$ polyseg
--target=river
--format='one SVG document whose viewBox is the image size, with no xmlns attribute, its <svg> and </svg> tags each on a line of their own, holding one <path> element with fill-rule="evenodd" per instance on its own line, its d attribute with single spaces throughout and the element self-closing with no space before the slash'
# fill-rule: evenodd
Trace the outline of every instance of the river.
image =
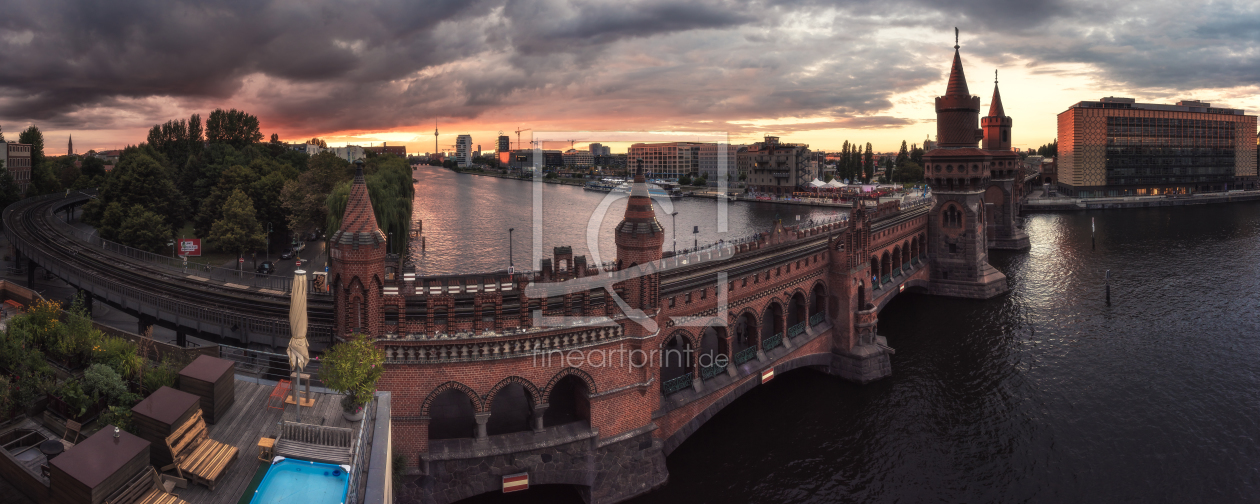
<svg viewBox="0 0 1260 504">
<path fill-rule="evenodd" d="M 1012 292 L 984 302 L 906 294 L 892 301 L 880 314 L 880 331 L 895 349 L 891 377 L 862 387 L 808 369 L 789 372 L 741 397 L 703 426 L 668 458 L 670 482 L 632 503 L 829 502 L 1255 502 L 1260 489 L 1260 203 L 1030 215 L 1027 222 L 1031 251 L 991 253 L 992 264 L 1009 276 Z M 529 207 L 521 204 L 527 183 L 434 171 L 421 180 L 443 181 L 443 186 L 421 184 L 419 208 L 429 238 L 424 267 L 444 271 L 494 268 L 506 258 L 505 227 L 528 228 Z M 730 207 L 732 227 L 744 234 L 803 208 L 738 203 Z M 580 502 L 566 489 L 541 486 L 517 496 L 482 495 L 475 502 Z M 557 203 L 590 204 L 582 188 L 549 188 Z M 680 201 L 679 209 L 697 212 L 696 223 L 711 221 L 712 200 Z M 583 225 L 564 220 L 569 210 L 556 210 L 556 228 L 579 235 Z M 435 229 L 436 222 L 474 222 L 465 233 Z M 1112 303 L 1104 303 L 1105 271 L 1111 270 Z M 435 235 L 443 250 L 461 257 L 435 257 Z M 1096 219 L 1097 247 L 1090 246 L 1091 219 Z M 612 251 L 610 232 L 600 246 Z"/>
</svg>

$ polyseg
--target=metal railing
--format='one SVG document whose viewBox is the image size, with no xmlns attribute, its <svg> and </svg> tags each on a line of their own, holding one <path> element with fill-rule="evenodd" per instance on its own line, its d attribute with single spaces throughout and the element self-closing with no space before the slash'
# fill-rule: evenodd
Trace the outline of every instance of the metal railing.
<svg viewBox="0 0 1260 504">
<path fill-rule="evenodd" d="M 680 376 L 667 380 L 661 382 L 661 390 L 664 395 L 669 395 L 683 390 L 690 386 L 694 379 L 694 373 L 687 373 Z"/>
<path fill-rule="evenodd" d="M 778 333 L 763 341 L 762 347 L 764 351 L 769 351 L 783 344 L 783 333 Z"/>
<path fill-rule="evenodd" d="M 807 324 L 803 321 L 788 328 L 786 332 L 787 337 L 793 338 L 799 335 L 804 332 Z"/>
<path fill-rule="evenodd" d="M 734 364 L 739 365 L 749 361 L 756 357 L 757 349 L 754 345 L 738 352 L 734 355 Z"/>
<path fill-rule="evenodd" d="M 824 313 L 820 312 L 811 316 L 809 320 L 810 326 L 815 326 L 820 324 L 824 321 L 825 317 Z"/>
<path fill-rule="evenodd" d="M 368 453 L 368 436 L 369 426 L 375 424 L 376 399 L 374 398 L 364 406 L 365 415 L 360 422 L 349 474 L 349 484 L 345 504 L 356 504 L 360 502 L 359 479 L 367 472 L 369 460 Z M 383 471 L 384 467 L 377 469 Z"/>
<path fill-rule="evenodd" d="M 701 378 L 704 380 L 710 379 L 723 373 L 726 371 L 726 368 L 727 367 L 715 364 L 703 367 L 701 371 Z"/>
<path fill-rule="evenodd" d="M 236 373 L 245 375 L 264 380 L 275 381 L 291 379 L 291 372 L 287 355 L 260 351 L 225 345 L 219 345 L 219 358 L 236 362 Z M 323 383 L 319 378 L 319 372 L 322 366 L 320 360 L 310 359 L 302 373 L 310 375 L 310 386 L 315 387 L 324 387 Z M 305 387 L 305 381 L 301 386 Z"/>
</svg>

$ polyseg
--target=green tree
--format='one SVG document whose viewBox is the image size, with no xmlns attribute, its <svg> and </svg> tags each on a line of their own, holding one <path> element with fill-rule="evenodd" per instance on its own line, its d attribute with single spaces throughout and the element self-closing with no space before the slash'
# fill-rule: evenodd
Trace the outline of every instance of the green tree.
<svg viewBox="0 0 1260 504">
<path fill-rule="evenodd" d="M 204 136 L 204 129 L 202 124 L 202 120 L 199 114 L 193 114 L 188 121 L 188 131 L 189 151 L 192 156 L 199 156 L 203 150 L 205 141 Z"/>
<path fill-rule="evenodd" d="M 863 169 L 863 172 L 869 175 L 874 172 L 875 165 L 872 144 L 868 142 L 865 146 Z"/>
<path fill-rule="evenodd" d="M 206 124 L 206 135 L 208 143 L 213 144 L 217 143 L 230 145 L 238 149 L 257 143 L 263 138 L 257 117 L 242 111 L 234 109 L 228 110 L 216 109 L 210 114 Z"/>
<path fill-rule="evenodd" d="M 414 193 L 410 168 L 403 159 L 393 156 L 382 156 L 369 163 L 364 172 L 375 171 L 365 177 L 377 224 L 392 239 L 390 251 L 401 254 L 406 248 L 395 245 L 409 235 Z M 339 228 L 349 196 L 351 182 L 347 181 L 337 185 L 327 199 L 328 224 L 325 228 L 330 232 Z"/>
<path fill-rule="evenodd" d="M 242 258 L 247 251 L 256 250 L 265 246 L 265 231 L 257 219 L 255 213 L 254 205 L 245 191 L 238 188 L 232 192 L 224 204 L 222 217 L 214 222 L 209 234 L 208 239 L 211 245 L 221 250 L 238 254 L 238 258 Z M 238 267 L 242 263 L 238 260 Z"/>
<path fill-rule="evenodd" d="M 16 182 L 7 169 L 3 167 L 3 160 L 0 160 L 0 211 L 21 199 L 21 193 Z M 0 139 L 0 143 L 2 143 L 3 139 Z"/>
<path fill-rule="evenodd" d="M 223 216 L 223 206 L 231 195 L 238 190 L 244 191 L 249 195 L 249 189 L 259 178 L 258 174 L 250 167 L 238 165 L 234 165 L 223 172 L 216 186 L 207 197 L 202 200 L 199 210 L 194 219 L 194 231 L 197 236 L 206 236 L 215 222 Z M 251 201 L 255 199 L 251 196 Z"/>
<path fill-rule="evenodd" d="M 909 159 L 909 154 L 906 140 L 903 140 L 899 151 L 896 157 L 894 165 L 897 168 L 899 168 L 905 164 Z"/>
<path fill-rule="evenodd" d="M 31 145 L 31 164 L 33 168 L 42 165 L 45 159 L 44 150 L 44 139 L 41 131 L 37 126 L 31 125 L 19 134 L 18 143 Z"/>
<path fill-rule="evenodd" d="M 919 182 L 923 180 L 924 174 L 924 170 L 922 166 L 912 161 L 908 161 L 904 166 L 896 170 L 897 178 L 898 182 L 908 183 Z"/>
<path fill-rule="evenodd" d="M 4 139 L 2 127 L 0 127 L 0 143 L 5 143 L 5 139 Z"/>
<path fill-rule="evenodd" d="M 112 240 L 111 234 L 116 237 L 127 209 L 139 205 L 162 217 L 171 229 L 182 226 L 186 215 L 186 206 L 182 196 L 162 165 L 143 149 L 131 149 L 123 155 L 115 169 L 105 177 L 100 189 L 99 197 L 84 205 L 84 221 L 98 227 L 102 236 Z M 115 202 L 118 206 L 113 218 L 107 218 L 108 211 Z"/>
<path fill-rule="evenodd" d="M 58 185 L 63 188 L 73 186 L 81 174 L 81 168 L 75 164 L 79 161 L 78 156 L 59 156 L 50 160 L 50 170 L 58 181 Z"/>
<path fill-rule="evenodd" d="M 289 229 L 300 232 L 326 225 L 329 221 L 329 208 L 327 203 L 329 196 L 337 185 L 351 179 L 353 173 L 350 163 L 330 152 L 324 152 L 310 157 L 307 170 L 295 179 L 286 181 L 281 193 L 280 200 L 287 215 Z M 334 231 L 330 227 L 327 232 Z"/>
<path fill-rule="evenodd" d="M 128 211 L 119 228 L 117 239 L 120 242 L 136 248 L 157 254 L 162 254 L 170 252 L 167 242 L 173 235 L 170 225 L 159 215 L 140 205 L 134 205 Z"/>
</svg>

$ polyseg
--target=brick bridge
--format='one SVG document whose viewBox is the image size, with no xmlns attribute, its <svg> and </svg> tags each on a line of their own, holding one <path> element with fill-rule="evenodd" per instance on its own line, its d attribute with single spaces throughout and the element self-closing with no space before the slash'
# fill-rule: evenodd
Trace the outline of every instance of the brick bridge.
<svg viewBox="0 0 1260 504">
<path fill-rule="evenodd" d="M 361 173 L 355 176 L 341 229 L 330 237 L 329 293 L 313 291 L 309 310 L 316 333 L 332 340 L 356 332 L 372 335 L 387 355 L 387 372 L 378 387 L 392 391 L 395 450 L 406 457 L 408 480 L 397 492 L 402 501 L 445 503 L 501 489 L 501 476 L 528 472 L 531 484 L 571 484 L 590 502 L 615 502 L 646 492 L 668 480 L 665 458 L 719 410 L 774 375 L 808 367 L 861 383 L 889 376 L 891 347 L 878 333 L 878 311 L 904 291 L 983 299 L 1006 292 L 1006 277 L 988 264 L 989 248 L 1024 249 L 1029 244 L 1017 218 L 1027 179 L 1009 142 L 1011 119 L 1004 115 L 995 85 L 993 106 L 979 129 L 979 98 L 970 96 L 956 51 L 947 92 L 937 100 L 939 147 L 924 154 L 925 175 L 933 196 L 914 204 L 859 202 L 844 221 L 769 229 L 746 241 L 675 257 L 662 252 L 663 234 L 640 175 L 635 179 L 623 222 L 616 227 L 617 257 L 613 265 L 597 267 L 562 247 L 534 273 L 417 277 L 385 251 L 385 238 L 376 223 Z M 166 323 L 186 333 L 282 346 L 287 329 L 287 286 L 267 278 L 202 275 L 58 227 L 55 213 L 86 201 L 86 197 L 49 197 L 21 202 L 5 211 L 4 224 L 32 267 L 40 265 L 98 299 L 142 316 L 141 324 Z"/>
</svg>

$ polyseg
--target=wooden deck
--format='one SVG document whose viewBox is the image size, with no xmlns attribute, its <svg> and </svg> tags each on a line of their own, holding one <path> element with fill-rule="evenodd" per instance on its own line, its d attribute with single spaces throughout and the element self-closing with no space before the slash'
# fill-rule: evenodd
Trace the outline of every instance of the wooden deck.
<svg viewBox="0 0 1260 504">
<path fill-rule="evenodd" d="M 223 417 L 208 428 L 210 438 L 237 447 L 240 451 L 238 459 L 232 463 L 213 491 L 201 485 L 189 484 L 188 488 L 176 490 L 180 498 L 192 504 L 234 504 L 238 501 L 261 464 L 257 457 L 258 453 L 257 443 L 261 437 L 275 437 L 278 432 L 280 420 L 299 421 L 295 405 L 286 405 L 283 411 L 265 407 L 273 386 L 235 380 L 235 401 Z M 312 393 L 316 401 L 313 407 L 302 408 L 300 421 L 309 424 L 351 428 L 357 432 L 359 422 L 349 422 L 343 419 L 340 403 L 341 395 Z"/>
</svg>

